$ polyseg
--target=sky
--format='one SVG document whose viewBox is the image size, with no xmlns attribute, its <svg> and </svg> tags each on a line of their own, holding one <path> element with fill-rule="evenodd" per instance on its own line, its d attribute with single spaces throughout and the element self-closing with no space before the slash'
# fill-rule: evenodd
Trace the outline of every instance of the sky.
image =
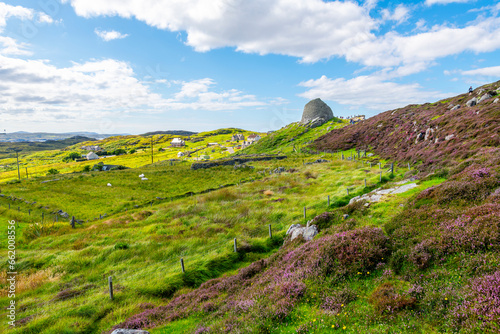
<svg viewBox="0 0 500 334">
<path fill-rule="evenodd" d="M 470 86 L 476 87 L 500 79 L 500 2 L 478 0 L 428 0 L 397 2 L 370 0 L 360 1 L 286 0 L 25 0 L 11 1 L 0 0 L 0 129 L 5 131 L 56 132 L 90 131 L 101 133 L 141 133 L 160 130 L 181 130 L 204 131 L 228 127 L 236 127 L 254 131 L 271 131 L 300 120 L 304 105 L 310 100 L 319 97 L 331 107 L 335 116 L 365 115 L 370 117 L 384 111 L 419 103 L 432 102 L 466 92 Z"/>
</svg>

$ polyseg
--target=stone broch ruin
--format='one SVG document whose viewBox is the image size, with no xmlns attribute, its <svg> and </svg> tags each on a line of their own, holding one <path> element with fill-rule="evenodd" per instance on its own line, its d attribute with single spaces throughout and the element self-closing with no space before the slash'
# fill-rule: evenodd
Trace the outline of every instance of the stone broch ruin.
<svg viewBox="0 0 500 334">
<path fill-rule="evenodd" d="M 320 126 L 328 121 L 334 117 L 333 113 L 330 107 L 319 98 L 310 101 L 305 105 L 304 110 L 302 115 L 301 124 L 306 125 L 310 127 L 315 127 Z"/>
</svg>

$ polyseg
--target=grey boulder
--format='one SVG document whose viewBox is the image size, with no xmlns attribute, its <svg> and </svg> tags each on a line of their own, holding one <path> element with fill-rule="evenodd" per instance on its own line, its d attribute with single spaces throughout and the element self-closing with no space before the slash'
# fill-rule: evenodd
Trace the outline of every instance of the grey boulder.
<svg viewBox="0 0 500 334">
<path fill-rule="evenodd" d="M 318 229 L 316 225 L 312 225 L 304 227 L 301 226 L 303 225 L 297 224 L 292 224 L 287 231 L 287 235 L 291 234 L 291 240 L 293 240 L 300 236 L 302 236 L 306 241 L 310 241 L 311 240 L 319 233 Z"/>
<path fill-rule="evenodd" d="M 491 98 L 493 98 L 491 97 L 493 96 L 488 93 L 487 93 L 483 95 L 477 103 L 478 104 L 479 104 Z"/>
<path fill-rule="evenodd" d="M 477 103 L 477 98 L 473 97 L 475 98 L 470 99 L 472 100 L 467 101 L 466 105 L 469 107 L 475 106 Z"/>
</svg>

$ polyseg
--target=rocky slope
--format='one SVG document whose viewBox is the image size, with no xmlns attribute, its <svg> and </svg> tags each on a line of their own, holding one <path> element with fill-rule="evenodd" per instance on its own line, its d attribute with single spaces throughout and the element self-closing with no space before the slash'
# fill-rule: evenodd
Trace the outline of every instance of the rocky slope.
<svg viewBox="0 0 500 334">
<path fill-rule="evenodd" d="M 464 94 L 434 103 L 429 103 L 421 105 L 409 105 L 405 107 L 382 113 L 357 124 L 334 130 L 316 140 L 312 146 L 321 151 L 334 151 L 355 148 L 372 150 L 383 158 L 415 164 L 422 161 L 422 167 L 450 165 L 469 157 L 482 148 L 500 146 L 500 104 L 498 98 L 500 91 L 500 81 L 477 88 L 472 94 Z"/>
</svg>

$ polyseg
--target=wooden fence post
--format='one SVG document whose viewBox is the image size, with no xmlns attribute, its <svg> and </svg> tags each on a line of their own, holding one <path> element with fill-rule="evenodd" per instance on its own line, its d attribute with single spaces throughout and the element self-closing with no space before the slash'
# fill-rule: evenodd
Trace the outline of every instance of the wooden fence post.
<svg viewBox="0 0 500 334">
<path fill-rule="evenodd" d="M 31 209 L 29 209 L 28 212 L 29 216 L 31 213 Z"/>
<path fill-rule="evenodd" d="M 367 182 L 365 177 L 364 182 L 365 189 L 367 186 Z"/>
<path fill-rule="evenodd" d="M 381 169 L 381 163 L 379 161 L 379 169 Z"/>
<path fill-rule="evenodd" d="M 238 239 L 234 238 L 234 252 L 237 253 L 237 240 Z"/>
<path fill-rule="evenodd" d="M 269 238 L 272 239 L 272 233 L 271 224 L 269 224 Z"/>
<path fill-rule="evenodd" d="M 347 188 L 346 187 L 347 195 L 349 195 L 349 189 Z"/>
<path fill-rule="evenodd" d="M 411 169 L 409 161 L 408 164 L 408 169 L 410 172 Z"/>
<path fill-rule="evenodd" d="M 303 211 L 304 209 L 304 220 L 306 220 L 306 208 L 305 205 Z"/>
<path fill-rule="evenodd" d="M 185 270 L 183 258 L 181 258 L 180 261 L 182 272 L 183 273 L 185 273 Z"/>
<path fill-rule="evenodd" d="M 395 173 L 394 172 L 394 163 L 391 163 L 391 174 Z"/>
<path fill-rule="evenodd" d="M 328 194 L 327 199 L 328 208 L 330 205 L 330 197 Z"/>
<path fill-rule="evenodd" d="M 109 293 L 110 298 L 112 301 L 114 297 L 113 294 L 113 289 L 112 276 L 110 276 L 108 277 Z"/>
<path fill-rule="evenodd" d="M 380 171 L 380 182 L 382 182 L 382 171 Z"/>
</svg>

